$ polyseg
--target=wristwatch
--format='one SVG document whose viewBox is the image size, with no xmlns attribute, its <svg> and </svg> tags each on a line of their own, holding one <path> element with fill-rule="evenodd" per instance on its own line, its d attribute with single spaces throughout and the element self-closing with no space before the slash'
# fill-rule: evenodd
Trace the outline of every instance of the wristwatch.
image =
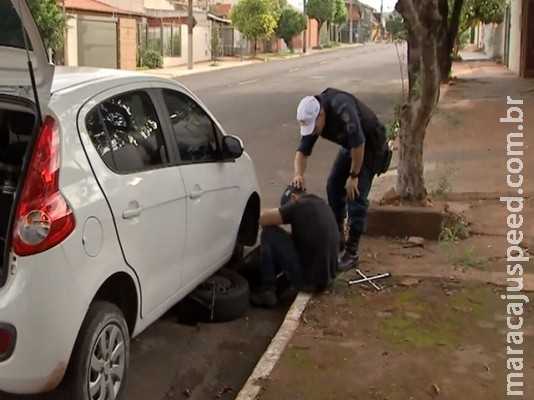
<svg viewBox="0 0 534 400">
<path fill-rule="evenodd" d="M 351 171 L 350 174 L 350 178 L 354 179 L 359 178 L 359 173 L 357 173 L 353 171 Z"/>
</svg>

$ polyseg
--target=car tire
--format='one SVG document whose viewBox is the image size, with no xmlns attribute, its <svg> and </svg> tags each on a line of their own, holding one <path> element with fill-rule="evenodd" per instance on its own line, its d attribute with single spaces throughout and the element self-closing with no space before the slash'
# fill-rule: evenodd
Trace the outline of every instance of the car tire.
<svg viewBox="0 0 534 400">
<path fill-rule="evenodd" d="M 191 296 L 196 300 L 202 304 L 205 311 L 204 320 L 215 322 L 225 322 L 237 319 L 244 315 L 249 307 L 250 295 L 250 291 L 248 282 L 243 276 L 232 270 L 226 269 L 222 269 L 209 278 L 193 291 Z M 213 299 L 213 310 L 209 309 Z"/>
<path fill-rule="evenodd" d="M 95 301 L 90 307 L 80 330 L 75 346 L 63 392 L 69 400 L 96 400 L 102 398 L 113 400 L 122 400 L 126 384 L 128 370 L 130 346 L 130 340 L 129 331 L 123 314 L 119 308 L 112 303 L 101 301 Z M 101 390 L 113 390 L 113 394 L 109 397 L 100 397 Z M 97 384 L 99 379 L 104 379 L 105 386 Z M 96 360 L 103 362 L 92 365 L 93 355 Z M 91 381 L 94 385 L 96 391 L 91 393 Z M 98 372 L 94 369 L 97 364 L 100 371 Z"/>
</svg>

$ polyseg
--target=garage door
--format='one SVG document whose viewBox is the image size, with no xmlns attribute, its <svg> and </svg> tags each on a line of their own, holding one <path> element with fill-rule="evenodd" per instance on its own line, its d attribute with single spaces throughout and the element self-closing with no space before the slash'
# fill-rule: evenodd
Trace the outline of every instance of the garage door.
<svg viewBox="0 0 534 400">
<path fill-rule="evenodd" d="M 86 66 L 110 68 L 118 68 L 117 29 L 117 21 L 114 19 L 100 19 L 78 18 L 78 66 Z"/>
</svg>

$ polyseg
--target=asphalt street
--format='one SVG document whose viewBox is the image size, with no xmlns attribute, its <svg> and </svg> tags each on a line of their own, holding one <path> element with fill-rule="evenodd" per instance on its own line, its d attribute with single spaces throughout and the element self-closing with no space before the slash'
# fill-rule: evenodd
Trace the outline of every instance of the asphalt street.
<svg viewBox="0 0 534 400">
<path fill-rule="evenodd" d="M 279 61 L 181 77 L 176 79 L 195 92 L 210 109 L 222 124 L 227 133 L 237 135 L 243 139 L 246 150 L 254 160 L 261 186 L 263 206 L 276 206 L 284 187 L 293 177 L 293 160 L 299 137 L 296 109 L 299 101 L 303 96 L 317 94 L 328 87 L 343 89 L 356 95 L 372 108 L 387 122 L 392 116 L 394 96 L 401 93 L 401 84 L 399 63 L 395 46 L 369 44 L 364 46 L 320 53 Z M 324 195 L 326 178 L 337 149 L 335 145 L 320 140 L 316 145 L 309 166 L 307 177 L 308 190 Z"/>
<path fill-rule="evenodd" d="M 358 48 L 342 49 L 268 63 L 190 75 L 178 79 L 197 94 L 222 124 L 226 132 L 242 137 L 247 151 L 254 160 L 261 186 L 263 206 L 277 206 L 283 189 L 292 178 L 293 160 L 299 137 L 296 108 L 301 96 L 319 93 L 327 87 L 336 87 L 356 94 L 386 120 L 392 116 L 394 95 L 401 92 L 400 73 L 395 47 L 391 45 L 366 45 Z M 279 327 L 292 300 L 290 293 L 277 310 L 249 310 L 245 318 L 226 324 L 177 324 L 176 312 L 171 312 L 138 337 L 132 345 L 131 370 L 125 398 L 129 400 L 191 399 L 195 400 L 222 399 L 234 399 Z M 326 178 L 337 148 L 325 141 L 318 141 L 307 172 L 308 190 L 323 195 Z M 0 400 L 28 400 L 29 397 L 0 395 Z M 32 396 L 31 399 L 44 399 L 50 396 Z"/>
</svg>

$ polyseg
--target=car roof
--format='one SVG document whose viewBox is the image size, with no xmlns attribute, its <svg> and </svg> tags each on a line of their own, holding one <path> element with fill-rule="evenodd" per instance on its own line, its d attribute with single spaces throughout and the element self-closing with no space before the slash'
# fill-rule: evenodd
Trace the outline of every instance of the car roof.
<svg viewBox="0 0 534 400">
<path fill-rule="evenodd" d="M 52 93 L 56 93 L 66 89 L 84 85 L 112 79 L 143 78 L 158 79 L 160 80 L 164 78 L 148 74 L 143 72 L 91 67 L 72 67 L 56 66 L 52 87 Z"/>
</svg>

